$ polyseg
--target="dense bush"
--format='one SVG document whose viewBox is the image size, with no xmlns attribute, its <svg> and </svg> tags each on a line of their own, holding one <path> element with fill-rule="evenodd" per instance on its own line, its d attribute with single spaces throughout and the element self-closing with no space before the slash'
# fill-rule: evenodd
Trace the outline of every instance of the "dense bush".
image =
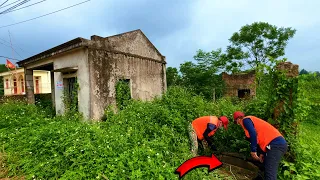
<svg viewBox="0 0 320 180">
<path fill-rule="evenodd" d="M 123 104 L 122 109 L 115 114 L 109 107 L 105 112 L 105 122 L 93 123 L 84 123 L 79 121 L 81 116 L 77 114 L 65 116 L 49 117 L 43 105 L 28 105 L 22 102 L 7 102 L 0 105 L 0 140 L 7 155 L 6 164 L 9 169 L 10 175 L 23 174 L 29 179 L 33 177 L 37 179 L 128 179 L 174 179 L 178 177 L 174 172 L 177 167 L 186 160 L 191 158 L 190 145 L 187 129 L 188 124 L 195 118 L 205 115 L 227 115 L 231 123 L 228 130 L 218 130 L 213 139 L 219 151 L 242 152 L 249 156 L 249 143 L 244 140 L 244 133 L 242 129 L 232 123 L 232 113 L 237 110 L 243 110 L 248 114 L 260 117 L 268 117 L 268 96 L 258 98 L 248 101 L 235 101 L 234 99 L 224 98 L 218 100 L 214 103 L 205 101 L 200 97 L 185 89 L 177 87 L 171 87 L 166 94 L 150 102 L 143 102 L 132 100 L 128 103 Z M 297 159 L 295 163 L 283 161 L 281 179 L 290 179 L 308 177 L 312 179 L 318 176 L 319 156 L 317 142 L 319 141 L 315 135 L 317 131 L 307 132 L 310 127 L 306 126 L 299 130 L 303 132 L 296 147 Z M 294 110 L 297 120 L 315 124 L 317 118 L 319 114 L 313 109 L 311 114 L 309 106 L 303 106 L 310 101 L 304 96 L 308 95 L 303 87 L 309 88 L 308 81 L 302 81 L 303 86 L 299 87 L 298 106 Z M 192 171 L 186 175 L 184 179 L 207 179 L 218 178 L 219 169 L 208 175 L 206 167 Z"/>
<path fill-rule="evenodd" d="M 4 151 L 8 155 L 6 162 L 10 171 L 10 175 L 23 174 L 29 179 L 91 179 L 107 177 L 109 179 L 174 179 L 178 177 L 174 172 L 177 167 L 186 160 L 191 158 L 189 137 L 186 128 L 188 124 L 196 117 L 209 114 L 216 115 L 224 114 L 231 115 L 234 110 L 242 107 L 233 106 L 229 100 L 222 100 L 214 104 L 206 102 L 200 97 L 194 96 L 182 88 L 171 88 L 166 95 L 151 102 L 133 101 L 115 115 L 112 111 L 106 111 L 106 121 L 97 123 L 83 123 L 68 117 L 59 116 L 53 119 L 47 117 L 46 112 L 32 105 L 27 105 L 23 103 L 9 103 L 0 105 L 0 140 L 4 146 Z M 206 167 L 192 171 L 185 176 L 186 179 L 207 179 L 218 178 L 217 170 L 208 175 Z M 220 135 L 222 139 L 226 140 L 226 136 Z M 235 142 L 234 152 L 238 149 Z"/>
</svg>

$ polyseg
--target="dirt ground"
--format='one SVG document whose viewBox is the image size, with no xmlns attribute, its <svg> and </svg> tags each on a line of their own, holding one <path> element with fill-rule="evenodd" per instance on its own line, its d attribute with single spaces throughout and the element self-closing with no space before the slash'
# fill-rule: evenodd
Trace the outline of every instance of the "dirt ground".
<svg viewBox="0 0 320 180">
<path fill-rule="evenodd" d="M 223 174 L 229 177 L 234 177 L 231 179 L 244 180 L 251 180 L 256 177 L 256 173 L 239 167 L 231 165 L 224 163 L 222 167 L 218 169 L 221 171 L 219 172 L 225 173 Z"/>
<path fill-rule="evenodd" d="M 26 178 L 17 176 L 15 177 L 8 177 L 8 169 L 6 165 L 6 160 L 5 162 L 6 154 L 4 152 L 0 152 L 0 180 L 26 180 L 24 179 Z"/>
</svg>

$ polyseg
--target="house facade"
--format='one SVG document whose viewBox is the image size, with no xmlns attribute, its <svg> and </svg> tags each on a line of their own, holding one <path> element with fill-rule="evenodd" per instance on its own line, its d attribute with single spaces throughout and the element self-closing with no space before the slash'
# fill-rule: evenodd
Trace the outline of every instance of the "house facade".
<svg viewBox="0 0 320 180">
<path fill-rule="evenodd" d="M 88 119 L 98 120 L 102 117 L 107 106 L 116 103 L 116 94 L 115 85 L 120 79 L 129 82 L 131 97 L 135 99 L 150 100 L 156 96 L 159 96 L 166 91 L 166 63 L 165 58 L 155 47 L 144 34 L 141 30 L 136 30 L 108 37 L 101 37 L 93 34 L 90 39 L 77 38 L 26 59 L 18 62 L 18 66 L 25 68 L 26 90 L 27 99 L 30 103 L 34 103 L 34 84 L 32 76 L 34 70 L 46 70 L 51 71 L 51 87 L 53 103 L 57 114 L 64 114 L 64 110 L 63 95 L 65 91 L 70 91 L 76 81 L 79 86 L 78 95 L 78 109 Z"/>
<path fill-rule="evenodd" d="M 4 94 L 5 96 L 16 95 L 23 95 L 26 93 L 25 88 L 25 77 L 24 68 L 18 68 L 15 70 L 8 71 L 6 72 L 0 73 L 0 76 L 3 77 L 3 88 Z M 51 84 L 50 71 L 36 70 L 33 72 L 34 94 L 42 94 L 51 93 Z"/>
</svg>

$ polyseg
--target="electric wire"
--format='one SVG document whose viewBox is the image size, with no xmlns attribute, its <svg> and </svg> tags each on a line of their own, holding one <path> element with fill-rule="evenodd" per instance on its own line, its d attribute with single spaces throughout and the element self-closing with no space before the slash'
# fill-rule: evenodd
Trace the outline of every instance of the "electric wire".
<svg viewBox="0 0 320 180">
<path fill-rule="evenodd" d="M 32 6 L 36 5 L 45 1 L 47 0 L 43 0 L 38 2 L 37 2 L 23 7 L 9 11 L 2 13 L 0 13 L 1 14 L 5 14 L 16 11 L 26 8 Z"/>
<path fill-rule="evenodd" d="M 20 22 L 7 25 L 3 26 L 0 26 L 0 28 L 3 28 L 19 24 L 30 21 L 43 17 L 59 12 L 65 10 L 79 5 L 90 1 L 92 0 L 86 0 L 88 1 L 84 1 L 80 3 L 75 4 L 71 6 L 69 6 L 65 8 L 49 13 L 44 15 L 29 19 L 24 21 L 20 21 Z"/>
</svg>

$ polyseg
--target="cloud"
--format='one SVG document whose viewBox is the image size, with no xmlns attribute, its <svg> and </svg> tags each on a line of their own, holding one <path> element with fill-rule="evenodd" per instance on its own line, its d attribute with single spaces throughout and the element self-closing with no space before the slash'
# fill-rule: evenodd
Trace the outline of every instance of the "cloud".
<svg viewBox="0 0 320 180">
<path fill-rule="evenodd" d="M 317 52 L 318 42 L 319 17 L 320 13 L 318 9 L 320 1 L 285 0 L 281 1 L 272 0 L 266 1 L 243 0 L 239 1 L 229 0 L 220 1 L 216 0 L 173 0 L 133 0 L 91 0 L 91 1 L 73 8 L 32 21 L 6 28 L 0 28 L 0 38 L 8 39 L 8 29 L 12 34 L 14 43 L 27 52 L 19 51 L 24 58 L 36 54 L 77 37 L 90 38 L 91 35 L 108 36 L 136 29 L 141 29 L 167 59 L 168 65 L 178 67 L 182 62 L 192 60 L 197 50 L 202 49 L 208 51 L 219 48 L 225 48 L 229 43 L 228 39 L 245 24 L 250 24 L 256 21 L 264 21 L 282 27 L 292 27 L 297 29 L 297 34 L 289 43 L 286 54 L 290 61 L 297 63 L 303 68 L 315 71 L 320 65 L 318 61 L 320 56 Z M 80 2 L 82 0 L 71 0 L 67 1 L 59 0 L 52 1 L 48 0 L 38 5 L 4 15 L 0 15 L 0 26 L 17 22 L 45 14 Z M 0 45 L 0 55 L 12 56 L 11 49 Z M 0 59 L 0 63 L 5 63 L 5 59 Z"/>
</svg>

